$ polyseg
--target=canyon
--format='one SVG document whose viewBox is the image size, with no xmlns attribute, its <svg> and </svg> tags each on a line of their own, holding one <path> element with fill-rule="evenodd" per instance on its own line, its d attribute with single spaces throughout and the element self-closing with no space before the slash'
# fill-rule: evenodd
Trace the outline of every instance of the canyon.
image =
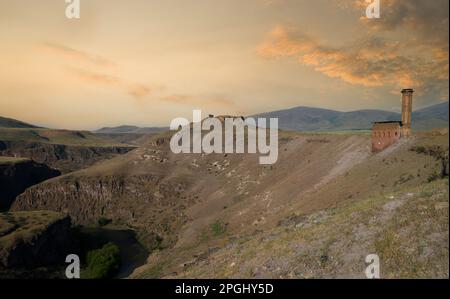
<svg viewBox="0 0 450 299">
<path fill-rule="evenodd" d="M 138 238 L 151 252 L 146 264 L 135 270 L 131 277 L 180 277 L 189 273 L 196 277 L 204 277 L 208 272 L 209 277 L 247 277 L 248 273 L 243 268 L 218 273 L 219 268 L 209 268 L 213 260 L 256 237 L 264 239 L 279 235 L 284 229 L 302 227 L 306 229 L 327 221 L 334 210 L 344 205 L 357 205 L 373 197 L 389 198 L 392 194 L 420 186 L 427 187 L 429 178 L 436 173 L 439 164 L 433 157 L 419 154 L 411 150 L 415 146 L 438 145 L 448 149 L 448 132 L 441 134 L 422 133 L 401 142 L 378 154 L 371 154 L 370 134 L 310 134 L 280 131 L 279 139 L 280 160 L 274 165 L 259 165 L 258 158 L 250 154 L 174 154 L 170 149 L 171 132 L 161 133 L 144 138 L 136 149 L 126 154 L 97 163 L 93 166 L 51 179 L 27 189 L 12 205 L 11 211 L 52 210 L 69 214 L 76 225 L 95 225 L 101 217 L 111 219 L 113 224 L 135 230 Z M 351 257 L 341 252 L 346 272 L 338 275 L 359 277 L 364 274 L 350 267 L 363 258 L 364 249 Z M 436 264 L 449 230 L 439 233 L 443 238 L 437 247 L 427 246 Z M 273 277 L 277 271 L 271 267 L 249 276 Z M 331 277 L 338 274 L 336 270 L 324 273 L 311 267 L 316 274 Z M 272 262 L 284 269 L 282 260 L 289 258 L 290 254 Z M 236 252 L 225 259 L 232 265 Z M 439 221 L 446 221 L 449 215 L 439 214 Z M 269 251 L 262 250 L 256 256 L 270 255 Z M 318 250 L 324 240 L 316 244 L 308 244 Z M 439 277 L 449 271 L 442 267 L 442 272 L 434 273 Z M 366 243 L 375 242 L 375 234 Z M 340 235 L 336 232 L 323 238 Z M 445 192 L 440 186 L 436 192 Z"/>
</svg>

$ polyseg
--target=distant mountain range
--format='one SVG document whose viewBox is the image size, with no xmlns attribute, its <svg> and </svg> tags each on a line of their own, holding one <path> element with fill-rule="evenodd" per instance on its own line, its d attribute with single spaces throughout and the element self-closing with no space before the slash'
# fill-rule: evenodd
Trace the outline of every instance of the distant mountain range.
<svg viewBox="0 0 450 299">
<path fill-rule="evenodd" d="M 371 129 L 372 122 L 381 121 L 394 121 L 401 120 L 401 114 L 382 110 L 360 110 L 348 112 L 343 112 L 334 110 L 306 107 L 296 107 L 289 109 L 281 110 L 255 115 L 252 117 L 279 118 L 279 128 L 286 130 L 301 131 L 331 131 L 354 130 L 366 130 Z M 413 112 L 413 129 L 418 130 L 430 130 L 434 128 L 441 128 L 449 126 L 449 101 L 418 110 Z M 103 134 L 147 134 L 167 131 L 169 127 L 143 127 L 125 125 L 114 127 L 105 127 L 92 132 Z M 13 119 L 0 117 L 0 127 L 17 128 L 39 128 L 37 126 Z"/>
<path fill-rule="evenodd" d="M 98 130 L 94 131 L 94 133 L 109 134 L 145 134 L 156 133 L 166 131 L 170 129 L 167 127 L 139 127 L 135 126 L 123 125 L 124 126 L 110 127 L 105 127 Z"/>
<path fill-rule="evenodd" d="M 294 108 L 264 113 L 255 116 L 253 117 L 279 118 L 279 126 L 281 129 L 297 131 L 331 131 L 354 130 L 366 130 L 372 128 L 372 122 L 381 121 L 392 121 L 401 120 L 401 114 L 382 110 L 360 110 L 349 112 L 342 112 L 333 110 L 305 107 L 296 107 Z M 449 127 L 449 101 L 425 108 L 413 112 L 413 129 L 418 130 L 429 130 L 435 128 Z"/>
</svg>

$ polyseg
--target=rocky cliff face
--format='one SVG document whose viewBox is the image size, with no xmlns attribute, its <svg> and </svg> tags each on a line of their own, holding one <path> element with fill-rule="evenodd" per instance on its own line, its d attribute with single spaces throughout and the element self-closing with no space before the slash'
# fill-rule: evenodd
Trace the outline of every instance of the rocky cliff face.
<svg viewBox="0 0 450 299">
<path fill-rule="evenodd" d="M 44 143 L 38 142 L 16 141 L 0 141 L 0 156 L 9 156 L 30 158 L 40 163 L 44 163 L 65 173 L 69 172 L 89 166 L 100 160 L 112 158 L 116 155 L 127 153 L 135 148 L 128 146 L 119 147 L 121 146 L 105 146 L 101 147 L 95 146 L 82 146 Z"/>
<path fill-rule="evenodd" d="M 138 228 L 144 241 L 149 248 L 159 246 L 163 238 L 165 243 L 171 243 L 176 235 L 172 235 L 174 228 L 180 226 L 186 222 L 187 218 L 182 212 L 186 206 L 195 202 L 195 196 L 183 194 L 185 186 L 183 182 L 179 182 L 175 180 L 165 181 L 159 175 L 144 175 L 128 176 L 109 176 L 79 177 L 68 175 L 56 181 L 48 181 L 38 187 L 28 189 L 20 196 L 20 200 L 14 203 L 11 209 L 16 211 L 41 209 L 66 212 L 70 214 L 74 223 L 82 225 L 95 225 L 101 217 L 111 219 L 116 223 Z"/>
<path fill-rule="evenodd" d="M 27 188 L 48 179 L 60 175 L 60 171 L 48 167 L 47 165 L 38 163 L 28 159 L 16 159 L 2 158 L 0 161 L 0 210 L 8 209 L 15 198 Z"/>
<path fill-rule="evenodd" d="M 70 233 L 71 221 L 69 217 L 56 212 L 46 211 L 33 211 L 29 212 L 24 212 L 6 213 L 0 214 L 0 273 L 2 268 L 21 267 L 32 267 L 47 266 L 64 263 L 66 255 L 69 254 L 72 245 Z"/>
</svg>

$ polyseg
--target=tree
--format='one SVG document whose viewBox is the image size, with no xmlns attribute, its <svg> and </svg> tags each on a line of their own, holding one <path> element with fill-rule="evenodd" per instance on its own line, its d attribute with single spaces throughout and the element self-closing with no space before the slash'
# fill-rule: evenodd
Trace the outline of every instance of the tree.
<svg viewBox="0 0 450 299">
<path fill-rule="evenodd" d="M 120 267 L 120 251 L 117 245 L 113 243 L 106 243 L 102 248 L 90 251 L 87 255 L 87 261 L 86 278 L 93 279 L 100 279 L 113 278 L 118 271 Z"/>
</svg>

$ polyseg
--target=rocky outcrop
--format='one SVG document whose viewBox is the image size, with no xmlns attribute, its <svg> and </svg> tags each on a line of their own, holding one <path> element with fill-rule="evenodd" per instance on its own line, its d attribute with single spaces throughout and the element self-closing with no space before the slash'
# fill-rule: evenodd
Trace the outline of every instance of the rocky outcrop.
<svg viewBox="0 0 450 299">
<path fill-rule="evenodd" d="M 70 231 L 71 223 L 70 217 L 51 211 L 33 211 L 31 212 L 21 212 L 0 214 L 0 223 L 2 226 L 0 229 L 0 268 L 23 267 L 34 267 L 47 266 L 64 263 L 66 257 L 69 253 L 72 246 L 71 235 Z"/>
<path fill-rule="evenodd" d="M 174 238 L 173 229 L 182 225 L 187 222 L 187 217 L 181 212 L 188 206 L 195 202 L 195 195 L 184 194 L 186 184 L 173 180 L 165 181 L 156 175 L 110 176 L 87 177 L 83 176 L 77 177 L 69 175 L 61 177 L 55 181 L 49 181 L 32 187 L 21 194 L 11 207 L 11 211 L 32 210 L 41 209 L 64 212 L 69 214 L 76 225 L 96 225 L 101 217 L 110 219 L 117 223 L 122 223 L 135 228 L 142 233 L 140 237 L 149 249 L 156 247 L 163 241 L 168 243 Z"/>
<path fill-rule="evenodd" d="M 65 173 L 84 168 L 93 164 L 98 161 L 111 158 L 119 154 L 124 154 L 134 149 L 134 147 L 126 146 L 120 147 L 122 146 L 83 146 L 55 144 L 37 142 L 17 141 L 0 141 L 0 156 L 9 156 L 30 158 L 40 163 L 44 163 Z"/>
<path fill-rule="evenodd" d="M 61 174 L 60 171 L 50 168 L 47 165 L 38 163 L 28 159 L 18 159 L 6 160 L 0 159 L 0 210 L 4 210 L 8 209 L 15 198 L 27 188 L 50 178 L 56 177 Z"/>
</svg>

